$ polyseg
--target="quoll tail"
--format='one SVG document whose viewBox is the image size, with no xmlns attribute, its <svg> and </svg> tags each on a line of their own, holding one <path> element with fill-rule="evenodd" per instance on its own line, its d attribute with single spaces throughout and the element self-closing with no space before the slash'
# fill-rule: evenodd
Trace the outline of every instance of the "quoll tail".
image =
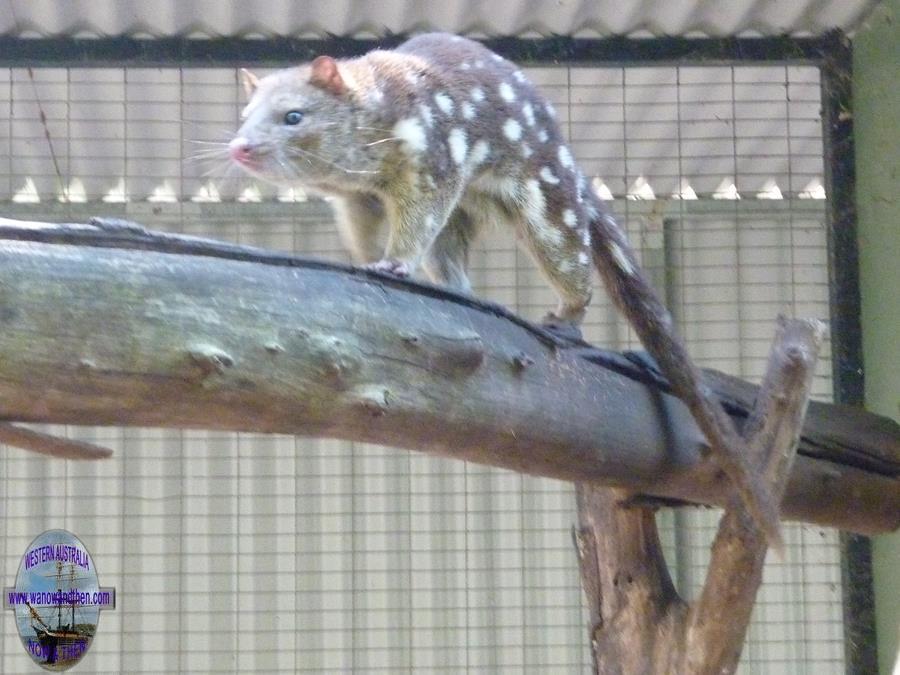
<svg viewBox="0 0 900 675">
<path fill-rule="evenodd" d="M 642 273 L 631 248 L 616 221 L 609 214 L 601 213 L 590 221 L 592 256 L 614 303 L 625 315 L 637 333 L 645 349 L 655 358 L 676 394 L 687 406 L 708 441 L 711 454 L 736 489 L 738 496 L 752 518 L 764 533 L 770 545 L 780 554 L 783 548 L 779 516 L 779 506 L 760 475 L 752 469 L 746 453 L 746 445 L 718 401 L 703 383 L 701 375 L 675 331 L 670 314 Z"/>
</svg>

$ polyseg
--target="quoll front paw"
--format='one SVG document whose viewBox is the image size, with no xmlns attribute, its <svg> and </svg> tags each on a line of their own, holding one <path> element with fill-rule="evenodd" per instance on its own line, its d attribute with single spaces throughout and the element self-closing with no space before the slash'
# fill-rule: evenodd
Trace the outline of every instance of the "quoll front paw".
<svg viewBox="0 0 900 675">
<path fill-rule="evenodd" d="M 365 266 L 366 269 L 389 274 L 402 278 L 410 277 L 412 271 L 406 262 L 395 259 L 387 258 L 389 259 L 383 259 Z"/>
<path fill-rule="evenodd" d="M 583 339 L 583 336 L 579 326 L 574 322 L 560 318 L 551 312 L 544 317 L 541 324 L 545 329 L 563 339 L 579 341 Z"/>
</svg>

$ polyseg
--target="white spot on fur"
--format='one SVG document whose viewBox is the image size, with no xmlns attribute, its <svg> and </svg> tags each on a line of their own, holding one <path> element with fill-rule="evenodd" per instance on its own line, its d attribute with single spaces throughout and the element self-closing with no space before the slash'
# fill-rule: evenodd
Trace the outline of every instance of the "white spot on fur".
<svg viewBox="0 0 900 675">
<path fill-rule="evenodd" d="M 578 260 L 580 265 L 585 266 L 589 265 L 590 261 L 588 254 L 584 251 L 581 251 L 578 255 Z"/>
<path fill-rule="evenodd" d="M 569 209 L 565 209 L 562 214 L 564 223 L 571 228 L 575 228 L 577 225 L 577 217 L 573 210 Z"/>
<path fill-rule="evenodd" d="M 417 87 L 419 83 L 419 76 L 414 73 L 410 72 L 406 72 L 404 75 L 405 80 L 409 83 Z"/>
<path fill-rule="evenodd" d="M 508 102 L 514 101 L 516 97 L 513 89 L 511 85 L 506 82 L 502 82 L 498 88 L 499 93 L 502 99 Z"/>
<path fill-rule="evenodd" d="M 523 144 L 522 149 L 522 156 L 526 159 L 530 158 L 533 154 L 533 151 L 528 144 Z"/>
<path fill-rule="evenodd" d="M 516 70 L 513 74 L 514 79 L 520 83 L 526 83 L 527 80 L 523 72 L 519 70 Z"/>
<path fill-rule="evenodd" d="M 476 102 L 480 102 L 485 99 L 485 95 L 483 90 L 479 87 L 474 87 L 471 92 L 471 96 L 472 100 Z"/>
<path fill-rule="evenodd" d="M 382 90 L 376 87 L 371 90 L 370 95 L 372 100 L 377 103 L 381 102 L 384 98 L 384 94 Z"/>
<path fill-rule="evenodd" d="M 397 122 L 393 129 L 393 135 L 404 142 L 407 148 L 415 153 L 423 153 L 427 148 L 427 136 L 421 122 L 418 118 L 406 118 Z"/>
<path fill-rule="evenodd" d="M 591 235 L 589 227 L 584 227 L 581 231 L 582 242 L 585 248 L 590 248 L 591 244 Z"/>
<path fill-rule="evenodd" d="M 547 221 L 543 220 L 532 224 L 532 227 L 538 237 L 549 246 L 553 248 L 560 248 L 564 243 L 564 238 L 562 232 Z"/>
<path fill-rule="evenodd" d="M 538 237 L 543 241 L 555 248 L 561 247 L 564 242 L 564 236 L 560 229 L 549 222 L 545 219 L 540 220 L 531 224 Z"/>
<path fill-rule="evenodd" d="M 519 204 L 521 200 L 522 184 L 515 178 L 504 175 L 497 175 L 488 173 L 476 179 L 473 183 L 479 189 L 496 197 L 507 203 L 514 204 Z M 473 151 L 474 156 L 478 151 L 477 144 Z"/>
<path fill-rule="evenodd" d="M 429 173 L 425 178 L 427 186 L 432 190 L 436 189 L 437 186 L 435 181 L 433 177 Z"/>
<path fill-rule="evenodd" d="M 483 140 L 479 140 L 474 145 L 470 157 L 470 162 L 472 166 L 479 166 L 488 156 L 490 148 L 488 143 Z"/>
<path fill-rule="evenodd" d="M 549 137 L 547 132 L 546 129 L 540 129 L 538 133 L 538 138 L 542 143 L 546 143 Z"/>
<path fill-rule="evenodd" d="M 584 194 L 586 187 L 586 181 L 584 175 L 579 172 L 577 179 L 577 188 L 576 195 L 578 203 L 582 203 L 584 199 Z"/>
<path fill-rule="evenodd" d="M 554 107 L 550 102 L 545 102 L 545 109 L 547 113 L 550 117 L 555 119 L 557 117 L 557 113 Z"/>
<path fill-rule="evenodd" d="M 444 93 L 438 93 L 434 95 L 434 99 L 439 109 L 447 115 L 452 115 L 454 108 L 454 104 L 452 99 Z"/>
<path fill-rule="evenodd" d="M 465 62 L 461 64 L 460 68 L 463 70 L 470 70 L 472 65 L 467 62 Z"/>
<path fill-rule="evenodd" d="M 483 60 L 477 60 L 475 63 L 475 67 L 478 68 L 483 68 L 484 66 L 485 65 Z"/>
<path fill-rule="evenodd" d="M 561 145 L 558 150 L 558 157 L 561 165 L 566 168 L 570 169 L 574 169 L 574 162 L 571 153 L 565 145 Z"/>
<path fill-rule="evenodd" d="M 567 274 L 571 272 L 575 267 L 569 259 L 564 258 L 558 261 L 557 266 L 558 271 L 563 274 Z"/>
<path fill-rule="evenodd" d="M 503 61 L 503 57 L 497 54 L 491 54 L 492 58 L 496 61 L 499 62 Z"/>
<path fill-rule="evenodd" d="M 555 185 L 559 184 L 560 180 L 556 175 L 554 175 L 550 167 L 544 166 L 540 171 L 540 178 L 546 183 Z"/>
<path fill-rule="evenodd" d="M 505 136 L 512 141 L 517 141 L 521 139 L 522 133 L 522 126 L 514 119 L 510 118 L 503 124 L 503 131 Z"/>
<path fill-rule="evenodd" d="M 466 101 L 462 103 L 461 108 L 462 114 L 465 119 L 470 120 L 475 117 L 475 110 L 473 105 L 470 102 Z"/>
<path fill-rule="evenodd" d="M 465 131 L 460 128 L 453 128 L 448 135 L 448 141 L 451 157 L 457 165 L 462 165 L 466 158 L 468 148 Z"/>
<path fill-rule="evenodd" d="M 609 247 L 610 251 L 612 254 L 618 267 L 627 275 L 633 275 L 634 269 L 631 263 L 622 249 L 616 242 L 610 242 Z"/>
<path fill-rule="evenodd" d="M 526 102 L 522 108 L 522 112 L 526 122 L 529 127 L 533 127 L 535 123 L 535 120 L 533 108 L 531 104 Z"/>
<path fill-rule="evenodd" d="M 556 234 L 557 238 L 562 239 L 562 234 L 555 228 L 550 228 L 546 222 L 545 213 L 545 200 L 543 192 L 538 181 L 533 179 L 530 179 L 525 182 L 525 191 L 523 208 L 526 219 L 536 231 L 540 234 L 540 227 L 543 223 L 543 230 L 551 229 Z"/>
<path fill-rule="evenodd" d="M 434 119 L 432 110 L 430 106 L 424 104 L 420 104 L 420 113 L 423 120 L 426 126 L 429 127 L 433 126 Z"/>
</svg>

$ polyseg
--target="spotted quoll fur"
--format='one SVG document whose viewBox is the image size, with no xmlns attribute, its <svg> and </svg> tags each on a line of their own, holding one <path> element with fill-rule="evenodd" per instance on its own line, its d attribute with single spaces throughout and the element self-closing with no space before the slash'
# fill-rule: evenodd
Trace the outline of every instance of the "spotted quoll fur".
<svg viewBox="0 0 900 675">
<path fill-rule="evenodd" d="M 421 267 L 432 280 L 468 292 L 467 259 L 469 245 L 479 229 L 494 222 L 512 226 L 560 298 L 553 321 L 579 324 L 591 297 L 591 263 L 601 272 L 608 291 L 695 416 L 722 468 L 734 481 L 744 501 L 775 542 L 779 541 L 777 509 L 759 480 L 750 474 L 730 420 L 702 386 L 700 375 L 673 331 L 669 314 L 643 276 L 623 232 L 607 212 L 575 162 L 558 124 L 556 111 L 515 65 L 473 41 L 445 34 L 427 34 L 413 38 L 391 51 L 376 50 L 360 58 L 338 61 L 323 55 L 307 65 L 280 71 L 259 80 L 245 72 L 245 85 L 251 98 L 243 113 L 243 123 L 230 145 L 231 157 L 248 172 L 277 183 L 302 186 L 333 197 L 340 236 L 356 261 L 405 277 Z M 387 247 L 379 247 L 379 232 L 387 225 Z"/>
</svg>

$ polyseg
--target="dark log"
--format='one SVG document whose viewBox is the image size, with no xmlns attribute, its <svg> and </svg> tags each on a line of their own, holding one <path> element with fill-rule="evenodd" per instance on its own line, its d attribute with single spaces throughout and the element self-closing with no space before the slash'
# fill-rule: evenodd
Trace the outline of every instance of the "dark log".
<svg viewBox="0 0 900 675">
<path fill-rule="evenodd" d="M 647 370 L 633 365 L 631 374 L 595 363 L 601 353 L 577 342 L 566 342 L 492 304 L 419 283 L 388 278 L 362 270 L 265 251 L 123 227 L 60 226 L 0 220 L 0 418 L 11 421 L 223 429 L 341 438 L 404 447 L 561 479 L 622 487 L 632 493 L 705 504 L 728 505 L 728 486 L 701 456 L 704 442 L 683 405 L 646 380 Z M 804 454 L 794 465 L 783 506 L 783 517 L 865 533 L 885 532 L 900 526 L 900 430 L 885 423 L 878 451 L 861 444 L 854 455 L 879 455 L 881 465 L 845 461 L 838 443 L 828 459 Z"/>
</svg>

